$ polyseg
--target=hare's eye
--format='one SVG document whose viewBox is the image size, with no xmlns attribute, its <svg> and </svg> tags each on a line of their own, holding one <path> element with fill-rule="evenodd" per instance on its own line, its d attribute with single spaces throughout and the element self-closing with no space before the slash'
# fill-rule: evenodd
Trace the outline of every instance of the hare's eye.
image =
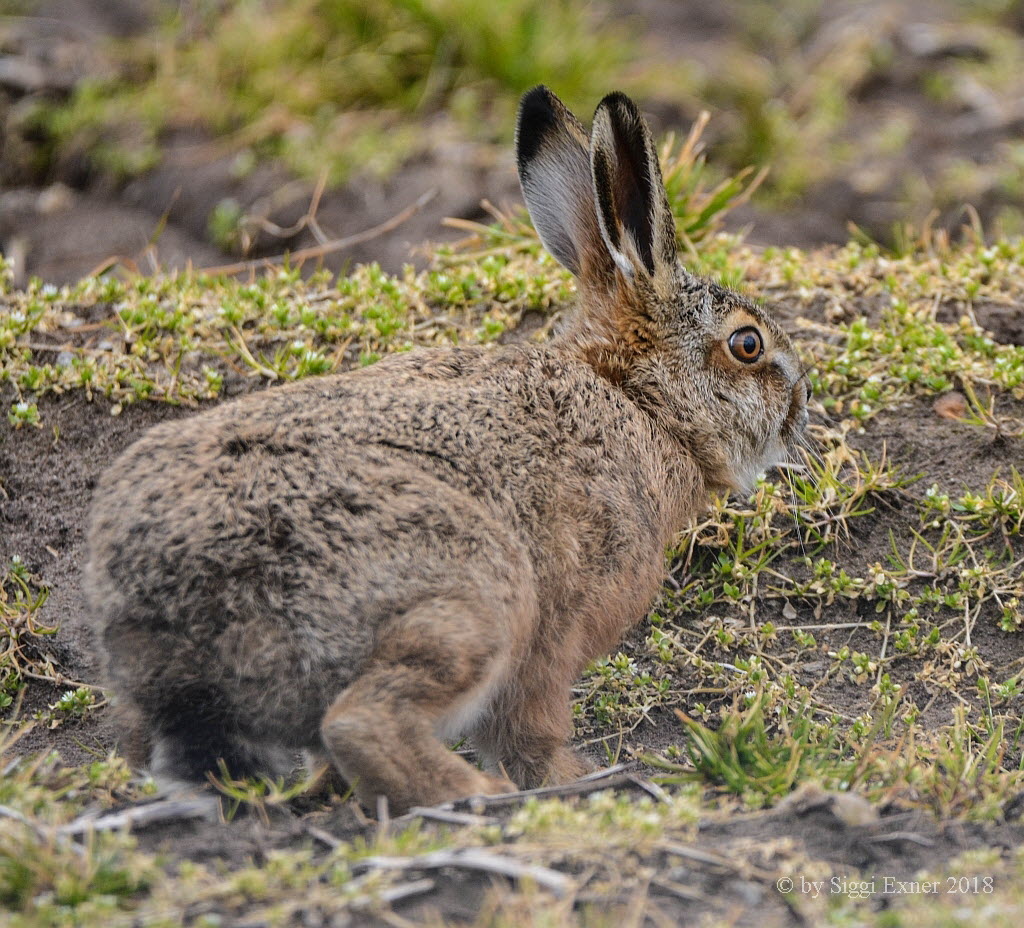
<svg viewBox="0 0 1024 928">
<path fill-rule="evenodd" d="M 729 336 L 728 345 L 733 356 L 738 360 L 744 363 L 753 363 L 760 359 L 764 349 L 763 337 L 756 327 L 748 326 L 735 331 Z"/>
</svg>

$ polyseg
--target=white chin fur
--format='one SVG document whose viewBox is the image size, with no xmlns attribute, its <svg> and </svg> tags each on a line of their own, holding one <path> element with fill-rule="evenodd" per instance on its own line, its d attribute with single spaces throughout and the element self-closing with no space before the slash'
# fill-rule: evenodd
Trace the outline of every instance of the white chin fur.
<svg viewBox="0 0 1024 928">
<path fill-rule="evenodd" d="M 786 450 L 780 442 L 776 442 L 774 446 L 766 450 L 758 461 L 733 461 L 730 476 L 732 489 L 739 494 L 749 496 L 755 489 L 757 478 L 763 475 L 769 469 L 786 462 L 787 458 Z"/>
<path fill-rule="evenodd" d="M 742 496 L 748 496 L 753 492 L 757 478 L 764 471 L 751 469 L 740 471 L 734 469 L 731 475 L 731 489 L 736 493 Z"/>
</svg>

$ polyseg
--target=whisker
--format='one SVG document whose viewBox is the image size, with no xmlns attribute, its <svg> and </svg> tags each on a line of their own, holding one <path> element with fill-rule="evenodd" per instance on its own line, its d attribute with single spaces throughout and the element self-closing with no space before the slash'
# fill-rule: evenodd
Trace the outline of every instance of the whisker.
<svg viewBox="0 0 1024 928">
<path fill-rule="evenodd" d="M 825 466 L 825 458 L 823 450 L 823 444 L 811 435 L 805 432 L 798 437 L 798 447 L 806 453 L 813 461 L 822 466 Z"/>
</svg>

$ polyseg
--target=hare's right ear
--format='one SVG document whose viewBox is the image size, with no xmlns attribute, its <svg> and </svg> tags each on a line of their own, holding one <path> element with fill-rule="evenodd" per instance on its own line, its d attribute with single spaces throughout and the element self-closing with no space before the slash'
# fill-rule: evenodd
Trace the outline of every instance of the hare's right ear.
<svg viewBox="0 0 1024 928">
<path fill-rule="evenodd" d="M 543 245 L 560 263 L 578 277 L 605 273 L 611 269 L 610 257 L 603 245 L 595 207 L 591 173 L 589 136 L 579 121 L 547 87 L 541 85 L 527 92 L 520 103 L 515 142 L 519 177 L 527 207 Z"/>
</svg>

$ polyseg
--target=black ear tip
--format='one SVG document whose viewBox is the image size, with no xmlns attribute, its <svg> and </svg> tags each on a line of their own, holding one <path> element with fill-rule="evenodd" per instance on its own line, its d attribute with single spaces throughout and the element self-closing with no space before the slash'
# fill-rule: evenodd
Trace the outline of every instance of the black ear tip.
<svg viewBox="0 0 1024 928">
<path fill-rule="evenodd" d="M 544 85 L 538 85 L 525 93 L 520 102 L 517 123 L 517 132 L 525 126 L 531 128 L 535 127 L 540 128 L 556 120 L 556 109 L 559 99 Z"/>
<path fill-rule="evenodd" d="M 649 127 L 639 109 L 632 99 L 621 92 L 613 92 L 604 97 L 598 106 L 594 119 L 594 132 L 611 132 L 613 136 L 619 139 L 619 144 L 628 144 L 638 150 L 653 148 L 654 144 Z"/>
<path fill-rule="evenodd" d="M 637 122 L 642 122 L 642 116 L 639 109 L 633 100 L 622 91 L 615 91 L 605 96 L 598 105 L 597 112 L 604 110 L 610 111 L 622 121 Z"/>
<path fill-rule="evenodd" d="M 517 159 L 521 171 L 536 155 L 546 136 L 559 122 L 560 100 L 544 85 L 538 85 L 525 93 L 520 101 L 515 140 Z"/>
<path fill-rule="evenodd" d="M 621 91 L 612 91 L 602 98 L 600 105 L 613 105 L 621 103 L 635 109 L 635 103 L 628 95 Z"/>
<path fill-rule="evenodd" d="M 555 96 L 545 84 L 539 84 L 524 93 L 521 99 L 521 108 L 532 106 L 541 101 L 549 101 Z"/>
</svg>

